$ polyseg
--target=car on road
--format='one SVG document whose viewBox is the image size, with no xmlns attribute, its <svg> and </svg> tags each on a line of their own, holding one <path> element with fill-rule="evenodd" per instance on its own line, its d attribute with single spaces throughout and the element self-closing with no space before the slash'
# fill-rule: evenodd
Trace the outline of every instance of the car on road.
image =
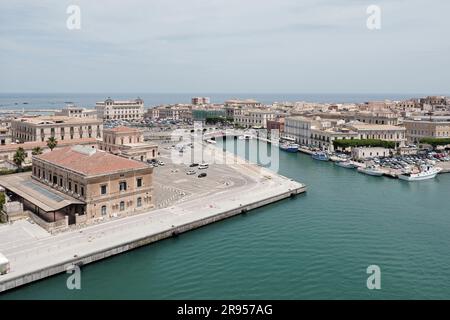
<svg viewBox="0 0 450 320">
<path fill-rule="evenodd" d="M 192 170 L 189 170 L 187 171 L 186 172 L 187 175 L 192 175 L 196 174 L 196 171 Z"/>
<path fill-rule="evenodd" d="M 197 167 L 200 169 L 208 169 L 209 167 L 209 165 L 205 163 L 203 164 L 201 164 Z"/>
<path fill-rule="evenodd" d="M 202 173 L 198 175 L 198 178 L 202 178 L 207 176 L 207 174 L 206 173 Z"/>
</svg>

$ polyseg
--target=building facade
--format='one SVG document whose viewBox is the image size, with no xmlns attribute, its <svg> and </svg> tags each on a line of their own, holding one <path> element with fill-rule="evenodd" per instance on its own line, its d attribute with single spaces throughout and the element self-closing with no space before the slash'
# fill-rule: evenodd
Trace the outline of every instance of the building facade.
<svg viewBox="0 0 450 320">
<path fill-rule="evenodd" d="M 89 147 L 76 146 L 74 147 L 60 148 L 33 158 L 32 178 L 38 182 L 76 199 L 83 203 L 62 211 L 57 215 L 69 215 L 69 224 L 76 223 L 76 215 L 85 217 L 81 220 L 94 221 L 124 215 L 147 209 L 153 208 L 152 190 L 152 168 L 140 162 L 123 158 Z"/>
<path fill-rule="evenodd" d="M 88 109 L 72 105 L 68 106 L 67 106 L 60 111 L 55 112 L 55 116 L 75 117 L 78 118 L 92 118 L 96 119 L 97 117 L 97 111 L 93 109 Z"/>
<path fill-rule="evenodd" d="M 191 99 L 191 103 L 194 105 L 197 105 L 210 104 L 210 98 L 208 97 L 194 97 Z"/>
<path fill-rule="evenodd" d="M 363 160 L 370 159 L 376 157 L 387 157 L 391 155 L 391 150 L 386 148 L 376 147 L 359 147 L 357 148 L 353 148 L 352 151 L 352 158 L 356 160 Z"/>
<path fill-rule="evenodd" d="M 275 120 L 276 116 L 274 112 L 266 110 L 248 109 L 234 109 L 234 123 L 240 126 L 248 128 L 267 128 L 267 121 Z"/>
<path fill-rule="evenodd" d="M 119 127 L 110 129 L 105 129 L 103 132 L 103 140 L 99 144 L 100 150 L 106 151 L 116 155 L 122 156 L 126 158 L 141 161 L 145 161 L 156 158 L 158 154 L 158 145 L 144 142 L 144 136 L 143 131 L 135 128 Z"/>
<path fill-rule="evenodd" d="M 406 130 L 406 135 L 408 142 L 413 143 L 419 143 L 421 139 L 426 138 L 450 138 L 450 116 L 432 116 L 428 117 L 416 117 L 412 119 L 407 119 L 403 121 L 403 125 L 405 126 Z"/>
<path fill-rule="evenodd" d="M 405 146 L 406 140 L 406 131 L 405 127 L 401 126 L 381 125 L 372 124 L 356 123 L 351 123 L 346 126 L 358 133 L 357 139 L 374 139 L 378 140 L 391 141 L 396 143 L 397 147 L 401 147 Z"/>
<path fill-rule="evenodd" d="M 100 139 L 102 136 L 103 124 L 102 120 L 97 119 L 59 116 L 40 116 L 36 117 L 26 117 L 15 119 L 11 121 L 11 134 L 13 142 L 20 141 L 24 142 L 31 141 L 39 141 L 43 142 L 48 140 L 48 138 L 53 137 L 59 141 L 80 139 L 89 138 L 96 138 Z"/>
<path fill-rule="evenodd" d="M 99 119 L 110 120 L 134 120 L 139 121 L 143 119 L 144 111 L 144 102 L 142 99 L 138 98 L 134 100 L 127 100 L 123 101 L 115 100 L 109 98 L 104 101 L 96 103 L 97 116 Z"/>
<path fill-rule="evenodd" d="M 144 116 L 145 118 L 149 118 L 153 120 L 168 120 L 183 121 L 188 122 L 192 120 L 192 107 L 184 105 L 181 106 L 177 105 L 175 106 L 169 105 L 167 106 L 160 106 L 153 108 L 149 109 Z"/>
</svg>

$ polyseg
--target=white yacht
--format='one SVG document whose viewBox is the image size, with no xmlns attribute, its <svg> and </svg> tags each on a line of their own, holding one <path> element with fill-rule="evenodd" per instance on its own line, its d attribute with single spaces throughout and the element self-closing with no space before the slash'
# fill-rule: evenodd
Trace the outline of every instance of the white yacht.
<svg viewBox="0 0 450 320">
<path fill-rule="evenodd" d="M 350 169 L 354 169 L 358 167 L 358 166 L 349 160 L 343 160 L 335 162 L 336 165 L 345 168 Z"/>
<path fill-rule="evenodd" d="M 430 179 L 435 178 L 437 174 L 441 171 L 442 171 L 442 168 L 430 166 L 428 165 L 423 165 L 425 166 L 421 166 L 419 171 L 417 172 L 412 172 L 400 174 L 398 177 L 399 179 L 407 181 L 418 181 Z"/>
<path fill-rule="evenodd" d="M 373 165 L 369 165 L 369 166 L 357 168 L 358 172 L 373 176 L 381 176 L 384 174 L 380 169 Z"/>
</svg>

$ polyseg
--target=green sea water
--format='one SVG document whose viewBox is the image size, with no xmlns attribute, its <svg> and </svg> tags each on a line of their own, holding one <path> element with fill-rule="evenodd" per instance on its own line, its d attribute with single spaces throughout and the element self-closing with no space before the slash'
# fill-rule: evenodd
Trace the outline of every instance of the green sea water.
<svg viewBox="0 0 450 320">
<path fill-rule="evenodd" d="M 342 299 L 449 299 L 450 293 L 450 174 L 438 176 L 435 180 L 412 183 L 386 178 L 368 176 L 324 162 L 314 161 L 307 155 L 280 152 L 280 173 L 306 184 L 309 189 L 306 193 L 197 230 L 132 251 L 82 268 L 82 289 L 70 291 L 66 287 L 67 274 L 55 276 L 0 295 L 0 299 L 116 299 Z M 381 268 L 381 290 L 368 290 L 366 284 L 367 277 L 366 268 L 375 264 Z M 250 150 L 267 147 L 264 142 L 251 141 L 247 143 Z M 235 143 L 228 139 L 227 144 Z"/>
</svg>

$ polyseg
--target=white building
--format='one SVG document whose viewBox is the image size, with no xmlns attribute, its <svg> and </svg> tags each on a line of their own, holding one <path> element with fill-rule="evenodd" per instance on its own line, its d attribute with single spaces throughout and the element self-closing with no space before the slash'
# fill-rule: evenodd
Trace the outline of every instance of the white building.
<svg viewBox="0 0 450 320">
<path fill-rule="evenodd" d="M 64 116 L 68 117 L 85 118 L 97 118 L 97 110 L 84 108 L 73 105 L 68 105 L 60 111 L 55 112 L 55 116 Z"/>
<path fill-rule="evenodd" d="M 264 110 L 244 109 L 234 109 L 234 123 L 244 127 L 251 128 L 267 128 L 267 120 L 273 120 L 277 117 L 274 112 Z"/>
<path fill-rule="evenodd" d="M 390 156 L 391 150 L 386 148 L 378 147 L 359 147 L 357 148 L 353 148 L 352 151 L 352 155 L 353 159 L 358 160 L 364 160 L 376 157 L 386 157 Z"/>
<path fill-rule="evenodd" d="M 102 102 L 97 102 L 96 105 L 97 115 L 99 119 L 110 120 L 142 120 L 144 113 L 144 101 L 139 98 L 132 100 L 121 101 L 108 98 Z"/>
</svg>

